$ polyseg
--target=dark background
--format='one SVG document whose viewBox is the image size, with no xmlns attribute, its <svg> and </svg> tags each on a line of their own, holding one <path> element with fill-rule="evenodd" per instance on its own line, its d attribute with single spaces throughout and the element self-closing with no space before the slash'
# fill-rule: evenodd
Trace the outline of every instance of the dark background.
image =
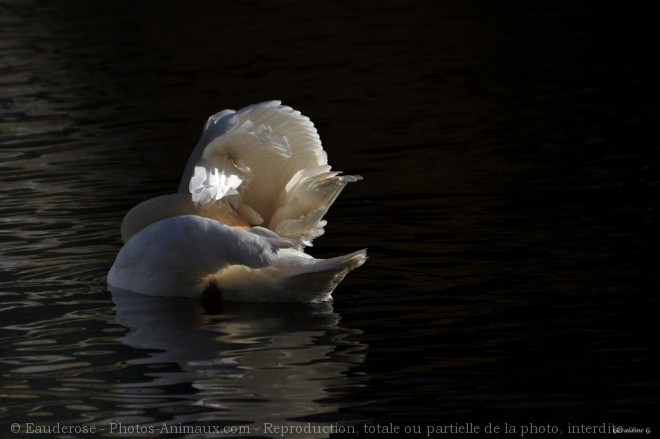
<svg viewBox="0 0 660 439">
<path fill-rule="evenodd" d="M 336 290 L 334 308 L 343 325 L 359 330 L 351 338 L 365 346 L 365 359 L 348 373 L 361 377 L 359 390 L 334 389 L 343 408 L 324 420 L 367 419 L 378 422 L 447 424 L 462 421 L 505 423 L 609 423 L 647 427 L 654 422 L 658 399 L 657 275 L 658 141 L 656 14 L 642 3 L 607 8 L 602 2 L 445 1 L 103 2 L 37 1 L 0 3 L 2 123 L 4 235 L 4 287 L 18 295 L 63 280 L 104 289 L 104 277 L 119 246 L 119 225 L 124 212 L 139 201 L 175 190 L 183 166 L 208 114 L 276 98 L 314 120 L 334 169 L 364 176 L 364 181 L 347 188 L 328 215 L 327 235 L 314 244 L 313 254 L 324 257 L 368 246 L 370 259 Z M 7 327 L 45 312 L 48 295 L 9 318 Z M 76 230 L 77 238 L 64 237 L 55 245 L 47 241 L 50 231 Z M 16 355 L 14 342 L 6 344 L 8 354 Z M 103 304 L 105 290 L 91 297 Z"/>
</svg>

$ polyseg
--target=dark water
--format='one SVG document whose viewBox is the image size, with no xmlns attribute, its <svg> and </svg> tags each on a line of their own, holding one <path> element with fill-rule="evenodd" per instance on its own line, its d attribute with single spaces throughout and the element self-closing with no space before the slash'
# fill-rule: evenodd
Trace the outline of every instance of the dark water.
<svg viewBox="0 0 660 439">
<path fill-rule="evenodd" d="M 11 424 L 97 426 L 99 436 L 116 436 L 109 426 L 250 426 L 250 436 L 280 436 L 263 430 L 266 423 L 282 426 L 354 426 L 364 435 L 363 425 L 517 425 L 556 426 L 569 438 L 568 424 L 602 424 L 654 428 L 658 399 L 657 309 L 658 107 L 651 10 L 627 5 L 611 10 L 596 2 L 413 2 L 153 2 L 133 3 L 4 0 L 0 2 L 0 243 L 1 345 L 0 436 L 9 437 Z M 104 278 L 120 246 L 119 225 L 124 213 L 139 201 L 175 190 L 184 163 L 209 113 L 270 99 L 280 99 L 314 119 L 334 168 L 366 177 L 346 190 L 329 213 L 327 235 L 317 241 L 313 254 L 323 257 L 369 247 L 370 260 L 341 284 L 330 307 L 229 305 L 210 310 L 197 302 L 109 294 Z M 328 437 L 323 431 L 285 437 Z"/>
</svg>

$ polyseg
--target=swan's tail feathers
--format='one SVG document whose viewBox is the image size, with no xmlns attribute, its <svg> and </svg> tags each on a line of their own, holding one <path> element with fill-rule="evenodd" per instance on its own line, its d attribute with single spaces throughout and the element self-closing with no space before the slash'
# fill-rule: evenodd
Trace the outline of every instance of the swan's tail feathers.
<svg viewBox="0 0 660 439">
<path fill-rule="evenodd" d="M 366 250 L 362 250 L 346 255 L 329 259 L 315 259 L 310 256 L 293 249 L 281 249 L 279 255 L 278 260 L 270 266 L 262 269 L 253 269 L 243 266 L 231 266 L 214 276 L 214 281 L 222 293 L 222 298 L 227 301 L 250 302 L 286 302 L 319 303 L 332 300 L 332 292 L 350 271 L 362 265 L 367 259 Z"/>
<path fill-rule="evenodd" d="M 325 260 L 314 259 L 297 274 L 290 277 L 286 280 L 283 286 L 284 291 L 280 293 L 282 297 L 288 298 L 288 301 L 312 303 L 319 303 L 332 300 L 332 294 L 335 289 L 350 271 L 364 264 L 367 258 L 365 249 L 350 254 Z"/>
<path fill-rule="evenodd" d="M 310 264 L 300 273 L 297 275 L 326 272 L 344 273 L 344 275 L 365 263 L 367 259 L 367 249 L 362 249 L 343 256 L 327 259 L 310 259 L 314 262 Z"/>
<path fill-rule="evenodd" d="M 312 240 L 322 235 L 326 224 L 322 219 L 343 189 L 349 183 L 361 180 L 361 176 L 347 176 L 335 171 L 330 171 L 330 166 L 318 166 L 298 171 L 291 179 L 278 199 L 277 208 L 270 222 L 269 227 L 276 231 L 279 235 L 297 239 L 305 246 L 312 246 Z"/>
</svg>

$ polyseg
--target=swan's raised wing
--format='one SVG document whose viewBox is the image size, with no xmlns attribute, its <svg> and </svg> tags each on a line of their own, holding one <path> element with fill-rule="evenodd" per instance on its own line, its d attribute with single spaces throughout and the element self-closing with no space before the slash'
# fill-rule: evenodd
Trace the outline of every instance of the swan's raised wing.
<svg viewBox="0 0 660 439">
<path fill-rule="evenodd" d="M 300 170 L 327 164 L 327 156 L 322 147 L 318 133 L 308 117 L 278 101 L 271 101 L 246 107 L 236 112 L 226 110 L 211 117 L 207 123 L 201 138 L 189 160 L 179 188 L 179 193 L 187 189 L 196 203 L 209 204 L 221 199 L 232 197 L 229 201 L 236 206 L 245 205 L 251 224 L 268 223 L 274 212 L 280 194 L 292 177 Z"/>
<path fill-rule="evenodd" d="M 238 111 L 225 110 L 209 118 L 199 142 L 189 160 L 179 188 L 180 193 L 190 194 L 193 204 L 207 208 L 214 204 L 223 203 L 247 224 L 265 226 L 283 236 L 296 239 L 300 247 L 310 245 L 313 239 L 323 234 L 324 215 L 346 184 L 361 179 L 356 176 L 341 176 L 327 164 L 327 157 L 313 123 L 307 117 L 278 101 L 270 101 L 244 108 Z"/>
<path fill-rule="evenodd" d="M 149 225 L 130 238 L 120 251 L 108 275 L 108 284 L 111 289 L 128 291 L 157 296 L 200 296 L 208 285 L 209 276 L 230 265 L 243 265 L 254 268 L 268 267 L 276 260 L 278 249 L 291 247 L 293 243 L 289 240 L 280 238 L 273 232 L 266 233 L 261 227 L 253 230 L 230 227 L 212 219 L 191 215 L 185 215 L 165 219 Z"/>
</svg>

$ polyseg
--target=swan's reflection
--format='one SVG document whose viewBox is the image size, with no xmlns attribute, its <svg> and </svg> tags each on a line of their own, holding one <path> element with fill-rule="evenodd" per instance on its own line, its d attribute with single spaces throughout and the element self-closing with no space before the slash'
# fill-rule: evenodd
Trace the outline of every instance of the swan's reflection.
<svg viewBox="0 0 660 439">
<path fill-rule="evenodd" d="M 346 400 L 346 393 L 358 390 L 362 380 L 358 374 L 349 374 L 350 369 L 364 361 L 365 345 L 350 340 L 350 336 L 361 332 L 338 326 L 340 318 L 329 305 L 282 305 L 222 304 L 220 309 L 207 310 L 201 302 L 188 299 L 169 299 L 124 293 L 113 293 L 117 322 L 131 330 L 120 340 L 130 347 L 156 350 L 145 357 L 132 361 L 132 365 L 145 365 L 149 379 L 145 382 L 119 384 L 117 390 L 124 397 L 137 396 L 130 389 L 139 390 L 140 395 L 130 400 L 126 407 L 141 410 L 130 412 L 135 414 L 158 406 L 163 413 L 164 400 L 150 397 L 159 388 L 171 398 L 175 387 L 178 409 L 168 411 L 171 415 L 168 424 L 210 422 L 251 424 L 253 434 L 262 435 L 265 422 L 275 425 L 307 425 L 305 417 L 319 415 L 336 414 Z M 147 416 L 144 421 L 162 424 L 162 420 Z M 180 410 L 182 397 L 190 410 Z M 313 435 L 305 437 L 326 437 L 327 434 Z M 333 423 L 340 419 L 331 415 Z M 174 362 L 180 367 L 172 368 Z"/>
</svg>

